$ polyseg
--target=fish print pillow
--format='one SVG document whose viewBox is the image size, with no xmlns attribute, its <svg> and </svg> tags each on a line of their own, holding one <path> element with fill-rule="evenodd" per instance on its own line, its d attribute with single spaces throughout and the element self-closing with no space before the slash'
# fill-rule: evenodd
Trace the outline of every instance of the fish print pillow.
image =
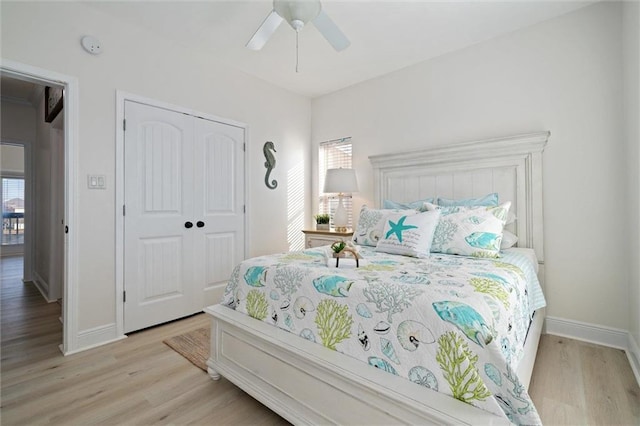
<svg viewBox="0 0 640 426">
<path fill-rule="evenodd" d="M 370 209 L 364 204 L 361 209 L 357 226 L 353 234 L 352 241 L 356 244 L 375 247 L 382 235 L 384 229 L 386 217 L 390 214 L 401 212 L 406 215 L 411 215 L 419 212 L 412 210 L 384 209 Z"/>
<path fill-rule="evenodd" d="M 430 210 L 440 210 L 441 217 L 435 232 L 430 252 L 480 257 L 497 258 L 499 255 L 504 226 L 507 219 L 511 202 L 506 202 L 497 206 L 474 206 L 468 207 L 462 206 L 440 207 L 429 204 L 425 206 Z"/>
<path fill-rule="evenodd" d="M 433 237 L 440 218 L 440 210 L 432 211 L 409 215 L 405 212 L 401 213 L 394 213 L 387 215 L 382 235 L 376 247 L 376 251 L 394 254 L 416 257 L 424 257 L 429 256 Z"/>
</svg>

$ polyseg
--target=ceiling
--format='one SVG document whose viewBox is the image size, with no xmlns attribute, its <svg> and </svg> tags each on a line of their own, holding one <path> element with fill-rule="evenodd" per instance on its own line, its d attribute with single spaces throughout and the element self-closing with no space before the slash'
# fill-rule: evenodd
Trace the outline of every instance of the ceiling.
<svg viewBox="0 0 640 426">
<path fill-rule="evenodd" d="M 200 49 L 231 66 L 291 91 L 311 97 L 319 96 L 500 35 L 570 12 L 593 2 L 575 1 L 514 0 L 502 2 L 486 1 L 346 1 L 323 0 L 323 8 L 351 41 L 351 46 L 341 52 L 335 52 L 313 25 L 306 25 L 299 34 L 299 73 L 295 73 L 295 31 L 284 22 L 261 51 L 253 51 L 243 47 L 273 8 L 272 2 L 265 0 L 241 1 L 227 1 L 187 2 L 183 1 L 97 2 L 87 3 L 92 7 L 170 38 L 187 47 Z"/>
<path fill-rule="evenodd" d="M 594 1 L 579 1 L 512 0 L 500 2 L 482 0 L 468 1 L 451 0 L 447 1 L 364 1 L 360 0 L 342 1 L 325 0 L 322 4 L 324 10 L 350 39 L 352 45 L 342 52 L 335 52 L 313 25 L 306 25 L 299 34 L 299 73 L 295 73 L 295 31 L 284 22 L 261 51 L 253 51 L 243 47 L 273 8 L 272 2 L 267 0 L 236 1 L 126 1 L 122 2 L 102 1 L 84 3 L 104 12 L 148 29 L 187 47 L 199 49 L 213 56 L 218 60 L 276 85 L 306 96 L 315 97 L 400 69 L 419 62 L 487 40 L 575 10 Z"/>
</svg>

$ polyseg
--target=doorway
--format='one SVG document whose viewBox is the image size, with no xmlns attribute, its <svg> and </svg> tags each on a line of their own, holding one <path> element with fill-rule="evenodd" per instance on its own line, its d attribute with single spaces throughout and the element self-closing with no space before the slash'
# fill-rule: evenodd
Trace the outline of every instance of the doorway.
<svg viewBox="0 0 640 426">
<path fill-rule="evenodd" d="M 40 259 L 47 267 L 47 277 L 40 277 L 47 285 L 57 280 L 59 284 L 59 294 L 51 293 L 53 301 L 62 297 L 62 341 L 59 348 L 65 355 L 78 351 L 77 296 L 77 254 L 77 236 L 73 229 L 76 217 L 76 195 L 75 188 L 77 164 L 76 156 L 77 124 L 77 80 L 73 77 L 4 59 L 0 68 L 0 76 L 45 87 L 60 88 L 59 93 L 63 96 L 64 112 L 58 114 L 58 128 L 52 127 L 52 136 L 58 139 L 58 147 L 55 151 L 59 162 L 52 161 L 53 173 L 60 177 L 52 185 L 56 186 L 55 190 L 49 193 L 49 205 L 54 201 L 51 213 L 37 225 L 45 228 L 50 237 L 46 243 L 46 251 L 55 255 Z M 34 222 L 33 217 L 34 209 L 29 207 L 29 200 L 35 198 L 28 195 L 30 190 L 37 191 L 38 187 L 28 182 L 29 173 L 26 169 L 24 227 L 24 279 L 37 281 L 39 277 L 29 275 L 36 271 L 34 251 L 36 246 L 32 240 L 33 233 L 30 227 Z M 39 166 L 28 162 L 34 155 L 28 149 L 33 149 L 32 142 L 25 144 L 25 155 L 27 168 Z M 44 123 L 44 113 L 43 109 L 41 118 Z M 42 124 L 36 120 L 36 125 Z"/>
</svg>

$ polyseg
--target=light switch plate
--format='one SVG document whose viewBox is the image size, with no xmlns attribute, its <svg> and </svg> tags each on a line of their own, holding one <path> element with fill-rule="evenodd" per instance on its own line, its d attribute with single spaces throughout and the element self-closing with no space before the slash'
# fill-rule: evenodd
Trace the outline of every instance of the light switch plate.
<svg viewBox="0 0 640 426">
<path fill-rule="evenodd" d="M 106 189 L 106 179 L 105 175 L 88 175 L 88 188 L 91 189 Z"/>
</svg>

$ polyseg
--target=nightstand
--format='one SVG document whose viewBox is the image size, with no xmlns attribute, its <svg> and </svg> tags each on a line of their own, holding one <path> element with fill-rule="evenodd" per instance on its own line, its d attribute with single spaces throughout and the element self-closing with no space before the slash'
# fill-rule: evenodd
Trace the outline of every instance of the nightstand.
<svg viewBox="0 0 640 426">
<path fill-rule="evenodd" d="M 320 246 L 330 245 L 336 241 L 346 241 L 351 240 L 354 231 L 343 232 L 339 232 L 332 230 L 301 230 L 305 235 L 305 248 L 312 248 Z"/>
</svg>

